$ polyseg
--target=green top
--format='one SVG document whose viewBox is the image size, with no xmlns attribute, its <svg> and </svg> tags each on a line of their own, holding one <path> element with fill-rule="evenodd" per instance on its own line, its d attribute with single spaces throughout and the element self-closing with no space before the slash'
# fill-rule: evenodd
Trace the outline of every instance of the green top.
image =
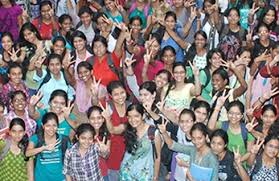
<svg viewBox="0 0 279 181">
<path fill-rule="evenodd" d="M 211 150 L 205 155 L 200 159 L 201 158 L 197 158 L 197 152 L 196 147 L 182 144 L 175 142 L 174 141 L 171 150 L 173 150 L 173 151 L 186 154 L 190 156 L 190 164 L 194 163 L 195 164 L 202 167 L 211 168 L 213 169 L 213 172 L 212 181 L 218 181 L 218 161 L 216 157 L 212 152 Z"/>
<path fill-rule="evenodd" d="M 0 163 L 0 180 L 3 181 L 26 181 L 28 180 L 27 173 L 27 168 L 26 164 L 27 162 L 23 159 L 25 158 L 22 152 L 20 154 L 16 155 L 14 154 L 10 151 L 9 150 L 7 154 Z M 5 141 L 1 140 L 0 143 L 1 152 L 2 152 L 4 147 L 5 147 Z"/>
</svg>

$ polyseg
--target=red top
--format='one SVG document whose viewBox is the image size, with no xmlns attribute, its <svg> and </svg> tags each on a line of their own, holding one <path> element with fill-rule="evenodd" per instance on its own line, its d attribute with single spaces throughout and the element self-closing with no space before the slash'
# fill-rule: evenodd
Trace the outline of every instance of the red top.
<svg viewBox="0 0 279 181">
<path fill-rule="evenodd" d="M 99 165 L 101 172 L 102 176 L 107 176 L 108 174 L 108 167 L 106 161 L 106 159 L 102 158 L 104 157 L 99 156 Z M 98 138 L 99 139 L 101 140 L 102 139 L 99 135 Z"/>
<path fill-rule="evenodd" d="M 95 76 L 96 80 L 102 79 L 101 80 L 101 84 L 104 84 L 102 85 L 107 86 L 111 81 L 115 80 L 119 80 L 117 75 L 112 71 L 107 62 L 108 62 L 107 60 L 108 56 L 107 55 L 101 60 L 97 57 L 93 57 L 95 58 L 93 68 L 93 76 Z M 113 62 L 114 62 L 114 64 L 118 69 L 120 66 L 120 58 L 116 56 L 115 52 L 111 53 L 111 57 Z"/>
<path fill-rule="evenodd" d="M 40 33 L 42 39 L 46 40 L 50 40 L 52 39 L 53 31 L 53 24 L 51 23 L 47 24 L 43 22 L 42 23 L 42 19 L 41 21 L 39 16 L 38 18 L 35 18 L 32 22 L 33 25 L 37 28 Z M 58 32 L 58 23 L 56 23 L 56 26 Z"/>
<path fill-rule="evenodd" d="M 117 135 L 111 134 L 111 143 L 110 154 L 107 160 L 107 165 L 109 169 L 115 170 L 119 170 L 120 168 L 121 163 L 124 156 L 125 150 L 126 149 L 124 136 L 122 135 Z M 122 117 L 121 118 L 114 107 L 113 106 L 112 122 L 113 126 L 117 126 L 121 124 L 126 124 L 127 122 L 128 121 L 126 116 Z"/>
</svg>

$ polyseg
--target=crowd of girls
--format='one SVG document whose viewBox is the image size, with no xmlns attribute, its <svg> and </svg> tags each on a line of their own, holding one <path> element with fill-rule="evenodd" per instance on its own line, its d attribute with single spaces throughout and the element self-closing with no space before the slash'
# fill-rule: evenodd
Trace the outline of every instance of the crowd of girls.
<svg viewBox="0 0 279 181">
<path fill-rule="evenodd" d="M 279 54 L 279 1 L 275 0 L 129 0 L 62 0 L 0 0 L 0 180 L 7 181 L 90 181 L 186 181 L 270 181 L 279 180 Z"/>
</svg>

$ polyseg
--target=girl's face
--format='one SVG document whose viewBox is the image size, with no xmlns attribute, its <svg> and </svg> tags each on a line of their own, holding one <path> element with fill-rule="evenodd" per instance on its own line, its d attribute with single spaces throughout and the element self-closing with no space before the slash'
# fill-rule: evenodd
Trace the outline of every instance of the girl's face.
<svg viewBox="0 0 279 181">
<path fill-rule="evenodd" d="M 24 34 L 24 39 L 30 43 L 33 43 L 37 40 L 39 39 L 37 38 L 35 32 L 29 31 L 31 30 L 26 29 L 25 31 L 24 29 L 23 36 Z"/>
<path fill-rule="evenodd" d="M 220 67 L 222 62 L 222 60 L 221 62 L 222 58 L 220 54 L 218 53 L 213 53 L 211 60 L 210 58 L 211 66 L 216 69 Z"/>
<path fill-rule="evenodd" d="M 214 91 L 219 91 L 223 90 L 226 86 L 227 84 L 227 80 L 225 80 L 221 77 L 222 76 L 218 74 L 214 74 L 212 77 L 212 86 Z"/>
<path fill-rule="evenodd" d="M 69 32 L 72 26 L 72 21 L 70 19 L 66 19 L 61 23 L 63 24 L 60 24 L 62 30 L 66 31 L 64 32 Z"/>
<path fill-rule="evenodd" d="M 197 122 L 206 123 L 207 118 L 208 114 L 207 110 L 205 109 L 207 108 L 201 107 L 200 107 L 196 109 L 195 110 L 194 112 L 196 119 Z"/>
<path fill-rule="evenodd" d="M 166 50 L 163 55 L 162 57 L 162 61 L 163 59 L 164 64 L 169 66 L 173 65 L 173 64 L 175 61 L 176 56 L 175 55 L 171 50 Z"/>
<path fill-rule="evenodd" d="M 206 14 L 211 15 L 214 11 L 213 6 L 214 5 L 209 2 L 210 1 L 205 1 L 204 3 L 204 7 L 205 13 L 208 13 Z"/>
<path fill-rule="evenodd" d="M 83 13 L 80 17 L 80 19 L 83 25 L 88 26 L 90 25 L 91 21 L 91 15 L 88 13 Z"/>
<path fill-rule="evenodd" d="M 195 130 L 192 132 L 192 136 L 191 134 L 193 144 L 195 145 L 198 150 L 201 149 L 205 144 L 206 146 L 206 138 L 204 134 L 199 130 Z"/>
<path fill-rule="evenodd" d="M 60 96 L 56 96 L 51 100 L 50 105 L 51 111 L 52 111 L 58 115 L 62 113 L 63 111 L 63 109 L 66 105 L 66 99 L 65 101 L 64 97 Z"/>
<path fill-rule="evenodd" d="M 187 114 L 183 114 L 180 116 L 179 125 L 180 127 L 184 133 L 189 133 L 194 123 L 194 121 L 192 117 L 190 116 L 192 115 Z"/>
<path fill-rule="evenodd" d="M 144 123 L 143 117 L 140 113 L 133 109 L 134 110 L 132 110 L 128 112 L 128 116 L 127 116 L 129 124 L 134 128 L 136 128 L 140 126 L 140 125 Z"/>
<path fill-rule="evenodd" d="M 79 145 L 81 148 L 86 150 L 89 149 L 92 144 L 93 144 L 94 140 L 93 134 L 90 131 L 87 131 L 83 132 L 83 133 L 79 135 L 78 139 Z"/>
<path fill-rule="evenodd" d="M 186 74 L 186 73 L 185 69 L 181 66 L 176 66 L 173 71 L 173 76 L 176 82 L 184 82 Z"/>
<path fill-rule="evenodd" d="M 95 130 L 99 130 L 103 124 L 104 123 L 104 119 L 100 112 L 97 110 L 96 110 L 92 112 L 89 118 L 89 122 L 93 127 Z"/>
<path fill-rule="evenodd" d="M 50 12 L 52 8 L 51 9 L 50 5 L 44 5 L 43 7 L 42 5 L 41 11 L 41 15 L 43 19 L 49 20 L 51 17 Z"/>
<path fill-rule="evenodd" d="M 272 54 L 273 59 L 275 56 L 279 55 L 279 47 L 277 47 L 271 50 L 273 51 L 271 52 Z"/>
<path fill-rule="evenodd" d="M 251 53 L 248 51 L 244 51 L 240 56 L 240 57 L 247 67 L 247 64 L 248 66 L 251 61 Z"/>
<path fill-rule="evenodd" d="M 60 71 L 62 67 L 62 65 L 59 59 L 55 58 L 54 59 L 50 59 L 49 62 L 48 68 L 52 74 L 57 75 L 61 74 L 60 73 Z"/>
<path fill-rule="evenodd" d="M 150 49 L 152 52 L 152 57 L 154 58 L 158 53 L 160 49 L 160 45 L 158 41 L 154 38 L 152 38 L 151 42 L 153 43 L 150 45 Z"/>
<path fill-rule="evenodd" d="M 83 39 L 79 37 L 74 37 L 73 43 L 74 47 L 77 51 L 81 51 L 84 50 L 86 45 L 86 41 Z"/>
<path fill-rule="evenodd" d="M 121 105 L 123 105 L 125 102 L 127 97 L 125 89 L 123 87 L 119 87 L 114 89 L 113 88 L 111 96 L 114 103 Z"/>
<path fill-rule="evenodd" d="M 162 73 L 158 75 L 157 75 L 154 80 L 157 87 L 158 88 L 163 88 L 168 82 L 168 75 L 166 73 Z"/>
<path fill-rule="evenodd" d="M 43 125 L 44 133 L 48 135 L 49 136 L 55 136 L 55 135 L 57 131 L 58 126 L 56 120 L 52 119 L 49 120 Z"/>
<path fill-rule="evenodd" d="M 12 105 L 15 110 L 20 111 L 24 111 L 26 106 L 26 99 L 24 95 L 20 94 L 16 94 L 13 99 L 12 101 Z"/>
<path fill-rule="evenodd" d="M 265 24 L 270 25 L 275 19 L 275 12 L 272 10 L 268 10 L 268 11 L 264 17 L 263 19 L 264 23 L 267 23 Z"/>
<path fill-rule="evenodd" d="M 234 106 L 229 109 L 227 114 L 229 122 L 232 124 L 236 124 L 240 123 L 241 120 L 243 116 L 243 114 L 237 106 Z"/>
<path fill-rule="evenodd" d="M 21 83 L 23 74 L 22 73 L 22 69 L 18 67 L 13 68 L 11 69 L 9 74 L 8 75 L 9 78 L 11 82 L 13 82 L 15 84 L 19 84 Z"/>
<path fill-rule="evenodd" d="M 195 40 L 195 46 L 198 48 L 204 48 L 206 44 L 206 40 L 201 34 L 197 34 Z"/>
<path fill-rule="evenodd" d="M 268 31 L 267 27 L 263 26 L 262 25 L 259 29 L 258 33 L 260 40 L 267 40 L 269 37 L 269 29 Z"/>
<path fill-rule="evenodd" d="M 173 29 L 175 28 L 176 22 L 173 16 L 169 16 L 165 19 L 165 23 L 168 28 Z"/>
<path fill-rule="evenodd" d="M 110 11 L 112 12 L 113 11 L 116 9 L 114 2 L 115 1 L 109 0 L 104 0 L 105 7 Z"/>
<path fill-rule="evenodd" d="M 277 139 L 273 139 L 271 140 L 265 145 L 264 146 L 264 154 L 270 158 L 273 159 L 271 158 L 276 158 L 277 154 L 278 156 L 279 148 L 279 140 Z"/>
<path fill-rule="evenodd" d="M 238 12 L 235 10 L 231 10 L 229 14 L 228 19 L 229 23 L 233 25 L 237 25 L 239 22 L 240 18 Z"/>
<path fill-rule="evenodd" d="M 91 74 L 90 70 L 85 67 L 80 67 L 78 70 L 78 78 L 82 81 L 86 82 L 91 79 Z"/>
<path fill-rule="evenodd" d="M 107 48 L 102 42 L 98 41 L 94 42 L 93 50 L 95 56 L 96 55 L 98 57 L 102 57 L 106 54 L 107 50 Z"/>
<path fill-rule="evenodd" d="M 269 127 L 275 122 L 277 117 L 274 113 L 274 112 L 270 110 L 266 110 L 263 114 L 262 116 L 261 114 L 261 118 L 264 124 L 264 125 Z"/>
<path fill-rule="evenodd" d="M 56 41 L 53 46 L 53 49 L 54 53 L 61 55 L 62 55 L 65 49 L 65 46 L 63 42 L 61 41 Z"/>
<path fill-rule="evenodd" d="M 17 143 L 21 141 L 25 133 L 25 132 L 24 128 L 20 125 L 15 125 L 9 130 L 9 134 L 13 140 L 13 141 L 17 142 Z"/>
<path fill-rule="evenodd" d="M 178 8 L 184 5 L 182 4 L 184 3 L 183 0 L 173 0 L 173 5 L 177 8 Z"/>
<path fill-rule="evenodd" d="M 149 91 L 145 89 L 141 89 L 139 92 L 139 101 L 142 103 L 151 102 L 149 101 L 154 101 L 156 94 L 156 93 L 153 94 Z"/>
<path fill-rule="evenodd" d="M 11 51 L 13 44 L 14 44 L 12 40 L 9 36 L 5 36 L 3 37 L 2 38 L 2 46 L 5 51 Z"/>
<path fill-rule="evenodd" d="M 218 155 L 224 151 L 227 145 L 225 143 L 223 139 L 219 136 L 214 136 L 211 141 L 210 145 L 212 150 L 215 155 Z"/>
<path fill-rule="evenodd" d="M 131 23 L 130 28 L 132 29 L 132 33 L 140 33 L 141 29 L 141 24 L 140 20 L 137 19 L 135 20 Z"/>
</svg>

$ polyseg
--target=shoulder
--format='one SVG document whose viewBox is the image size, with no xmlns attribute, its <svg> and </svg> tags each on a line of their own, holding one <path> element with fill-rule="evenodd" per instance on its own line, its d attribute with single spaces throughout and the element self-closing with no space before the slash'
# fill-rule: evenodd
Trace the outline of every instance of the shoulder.
<svg viewBox="0 0 279 181">
<path fill-rule="evenodd" d="M 36 134 L 32 135 L 30 138 L 30 142 L 34 143 L 35 146 L 38 142 L 38 135 Z"/>
</svg>

